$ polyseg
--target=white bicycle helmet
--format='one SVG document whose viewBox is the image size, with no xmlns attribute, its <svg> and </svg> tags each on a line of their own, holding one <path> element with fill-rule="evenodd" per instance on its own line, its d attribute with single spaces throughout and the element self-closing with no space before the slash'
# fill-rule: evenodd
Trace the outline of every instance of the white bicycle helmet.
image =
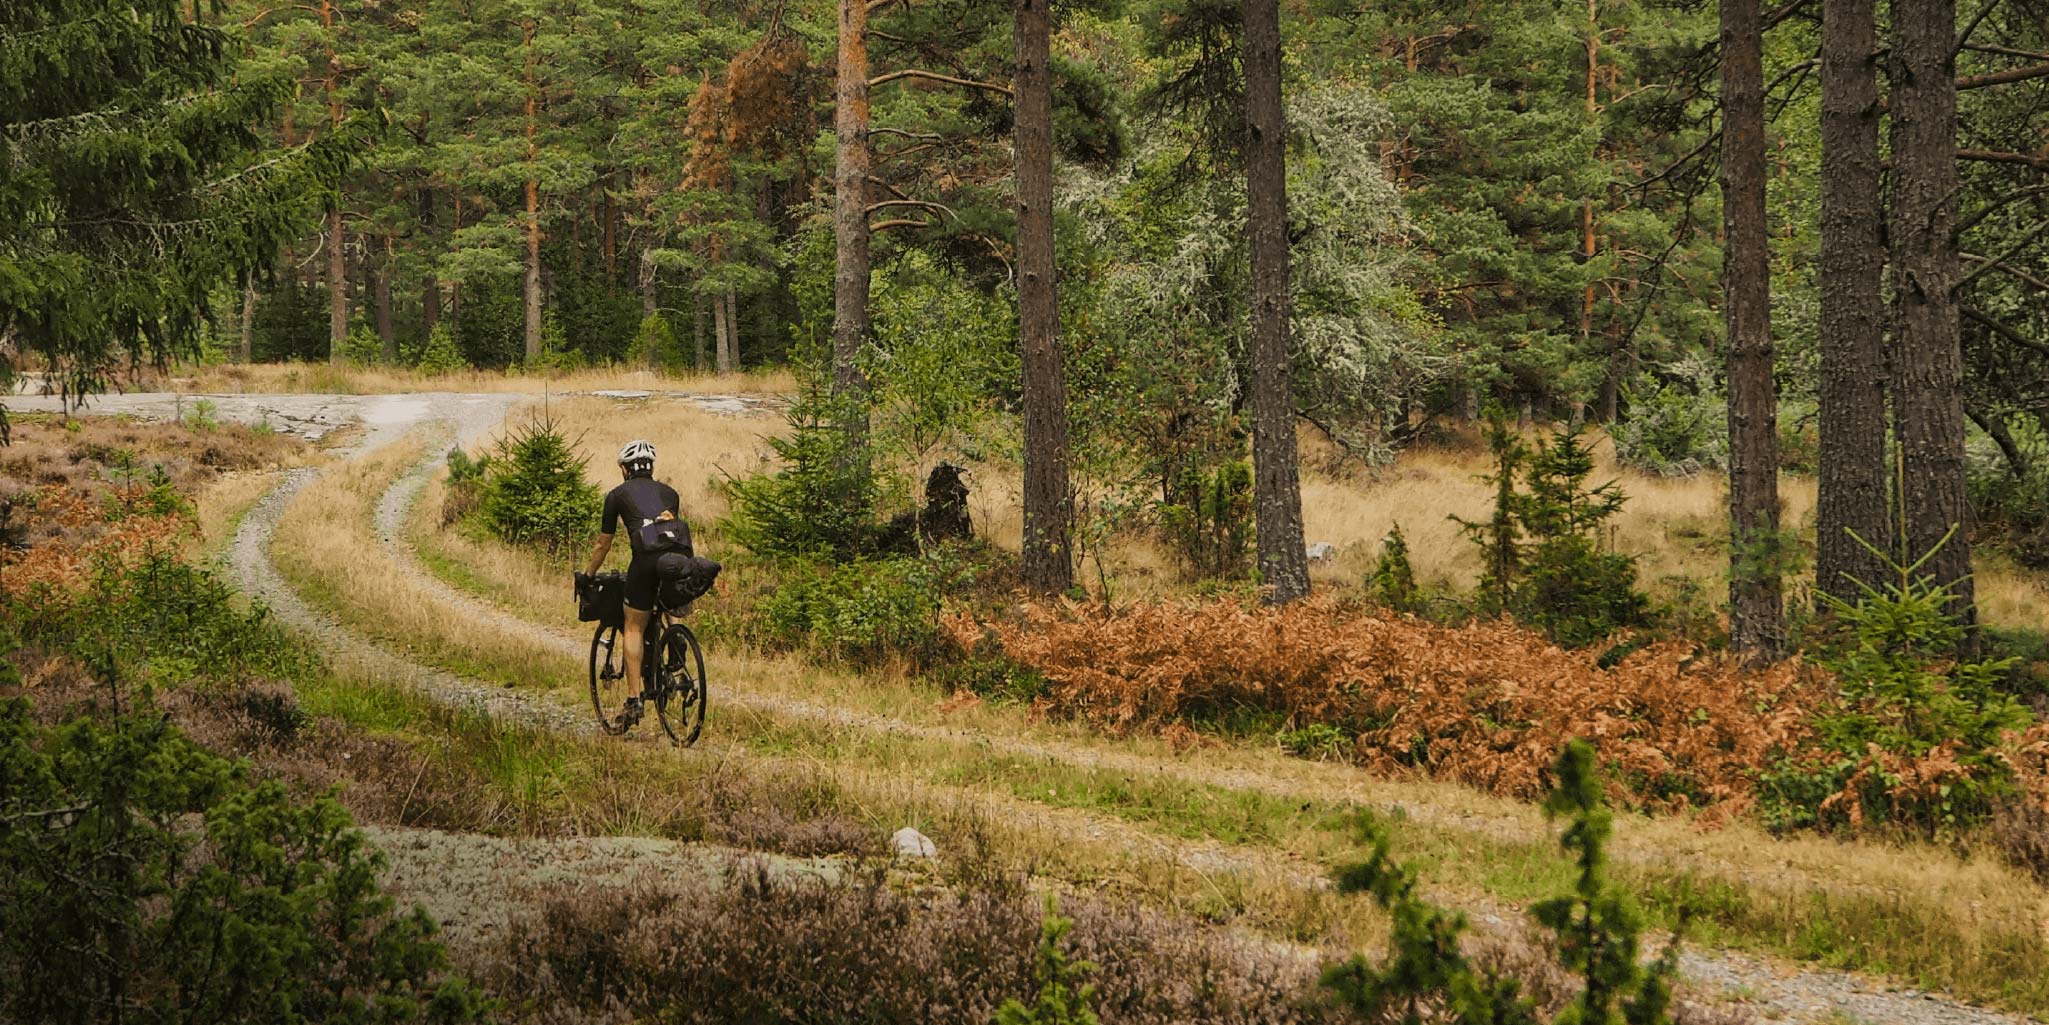
<svg viewBox="0 0 2049 1025">
<path fill-rule="evenodd" d="M 627 443 L 620 451 L 618 458 L 619 465 L 626 466 L 644 462 L 651 468 L 656 456 L 656 450 L 652 443 L 644 439 L 636 439 Z"/>
</svg>

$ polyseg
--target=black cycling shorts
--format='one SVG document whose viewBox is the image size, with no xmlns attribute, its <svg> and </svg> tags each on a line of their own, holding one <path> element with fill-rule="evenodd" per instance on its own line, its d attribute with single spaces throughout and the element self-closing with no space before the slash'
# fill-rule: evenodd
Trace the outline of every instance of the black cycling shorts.
<svg viewBox="0 0 2049 1025">
<path fill-rule="evenodd" d="M 635 552 L 632 557 L 625 578 L 624 601 L 627 607 L 644 612 L 652 612 L 655 608 L 659 579 L 656 566 L 660 553 L 646 552 Z"/>
</svg>

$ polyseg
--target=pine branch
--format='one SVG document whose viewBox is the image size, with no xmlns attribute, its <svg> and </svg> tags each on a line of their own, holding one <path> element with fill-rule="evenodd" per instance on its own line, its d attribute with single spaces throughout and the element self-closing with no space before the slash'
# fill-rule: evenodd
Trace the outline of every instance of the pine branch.
<svg viewBox="0 0 2049 1025">
<path fill-rule="evenodd" d="M 1963 314 L 1971 319 L 1976 321 L 2000 337 L 2012 343 L 2045 356 L 2049 356 L 2049 343 L 2035 340 L 2023 335 L 2010 326 L 1992 317 L 1976 307 L 1965 305 L 1960 307 Z"/>
<path fill-rule="evenodd" d="M 2000 268 L 2009 260 L 2026 250 L 2036 241 L 2049 233 L 2049 220 L 2044 220 L 2033 231 L 1996 258 L 1987 260 L 1958 281 L 1955 289 L 1959 291 L 1989 271 Z"/>
<path fill-rule="evenodd" d="M 2012 203 L 2036 196 L 2049 195 L 2049 184 L 2024 188 L 2001 197 L 1968 216 L 1954 231 L 1959 238 L 1992 214 Z"/>
<path fill-rule="evenodd" d="M 2015 83 L 2049 76 L 2049 63 L 2035 65 L 1980 75 L 1962 76 L 1956 79 L 1955 85 L 1958 90 L 1967 90 Z"/>
<path fill-rule="evenodd" d="M 905 79 L 922 79 L 999 93 L 1007 97 L 1014 94 L 1009 87 L 998 84 L 956 77 L 919 69 L 903 69 L 871 78 L 868 83 L 871 88 L 894 81 Z"/>
<path fill-rule="evenodd" d="M 1999 151 L 1979 149 L 1959 149 L 1956 153 L 1957 159 L 1984 162 L 2019 164 L 2043 171 L 2049 171 L 2049 152 L 2031 154 L 2011 151 Z"/>
</svg>

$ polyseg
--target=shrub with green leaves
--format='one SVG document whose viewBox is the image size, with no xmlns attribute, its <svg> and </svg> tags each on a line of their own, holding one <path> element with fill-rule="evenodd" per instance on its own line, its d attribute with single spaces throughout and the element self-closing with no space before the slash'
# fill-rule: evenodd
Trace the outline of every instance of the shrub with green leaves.
<svg viewBox="0 0 2049 1025">
<path fill-rule="evenodd" d="M 347 363 L 358 366 L 373 366 L 384 362 L 384 349 L 381 339 L 366 325 L 359 323 L 349 329 L 342 343 L 342 359 Z"/>
<path fill-rule="evenodd" d="M 1628 415 L 1609 430 L 1619 462 L 1661 476 L 1678 477 L 1726 467 L 1728 459 L 1726 400 L 1720 396 L 1677 384 L 1667 384 L 1651 395 L 1630 402 Z"/>
<path fill-rule="evenodd" d="M 1559 965 L 1579 978 L 1579 990 L 1560 1013 L 1548 1019 L 1554 1025 L 1661 1025 L 1672 1021 L 1678 950 L 1677 936 L 1661 957 L 1647 964 L 1639 962 L 1641 919 L 1626 895 L 1614 890 L 1607 876 L 1607 845 L 1612 829 L 1592 745 L 1576 739 L 1563 750 L 1553 768 L 1556 786 L 1544 804 L 1547 815 L 1568 819 L 1560 844 L 1579 866 L 1573 892 L 1534 905 L 1530 914 L 1550 935 Z M 1361 814 L 1360 837 L 1371 853 L 1367 861 L 1339 868 L 1336 877 L 1340 891 L 1368 893 L 1393 919 L 1389 954 L 1377 965 L 1361 954 L 1325 970 L 1323 984 L 1343 1006 L 1371 1021 L 1412 1021 L 1433 1020 L 1504 1025 L 1541 1025 L 1548 1020 L 1516 980 L 1475 962 L 1461 949 L 1460 938 L 1467 928 L 1465 917 L 1423 900 L 1415 871 L 1393 860 L 1390 834 L 1368 814 Z"/>
<path fill-rule="evenodd" d="M 1953 618 L 1954 594 L 1920 573 L 1926 557 L 1909 566 L 1893 563 L 1896 579 L 1879 586 L 1867 584 L 1856 602 L 1822 595 L 1838 626 L 1837 635 L 1814 648 L 1813 661 L 1836 674 L 1841 689 L 1833 707 L 1813 720 L 1821 752 L 1784 761 L 1760 778 L 1761 809 L 1766 822 L 1779 826 L 1833 826 L 1884 822 L 1936 834 L 1984 821 L 2015 786 L 2012 767 L 1999 751 L 2005 732 L 2025 728 L 2032 719 L 2023 705 L 1999 688 L 2015 659 L 1960 661 L 1955 658 L 1966 629 Z"/>
<path fill-rule="evenodd" d="M 759 606 L 773 639 L 785 646 L 810 650 L 827 658 L 852 662 L 869 662 L 895 655 L 921 657 L 930 651 L 938 636 L 939 593 L 944 589 L 939 564 L 916 558 L 860 559 L 840 564 L 799 563 L 788 566 L 779 586 Z"/>
<path fill-rule="evenodd" d="M 177 1023 L 451 1023 L 483 1020 L 488 1007 L 478 990 L 451 974 L 433 923 L 421 912 L 398 913 L 376 884 L 382 859 L 331 797 L 298 803 L 278 781 L 251 782 L 245 768 L 205 752 L 157 715 L 139 714 L 101 722 L 78 720 L 54 729 L 35 725 L 25 699 L 0 701 L 0 980 L 0 1020 L 61 1025 L 130 1021 Z M 11 665 L 0 657 L 0 675 L 12 675 Z"/>
<path fill-rule="evenodd" d="M 835 401 L 813 380 L 786 413 L 790 434 L 770 441 L 783 465 L 772 474 L 725 481 L 733 512 L 722 522 L 723 533 L 756 554 L 770 559 L 851 558 L 869 550 L 875 533 L 876 475 L 865 451 L 851 447 Z"/>
<path fill-rule="evenodd" d="M 60 602 L 47 595 L 32 596 L 0 611 L 17 624 L 23 640 L 72 651 L 102 665 L 120 665 L 155 686 L 228 686 L 259 678 L 303 679 L 318 668 L 318 657 L 297 640 L 258 603 L 246 608 L 232 587 L 209 570 L 182 561 L 166 552 L 152 552 L 132 566 L 107 557 L 96 562 L 89 585 L 71 601 Z"/>
<path fill-rule="evenodd" d="M 542 415 L 514 428 L 498 445 L 484 471 L 480 510 L 483 523 L 501 541 L 559 552 L 588 540 L 597 530 L 603 495 L 585 478 L 585 463 L 573 442 L 563 436 L 553 419 Z"/>
<path fill-rule="evenodd" d="M 626 361 L 629 365 L 667 372 L 675 372 L 685 368 L 684 354 L 666 317 L 658 313 L 652 313 L 642 319 L 627 352 Z"/>
</svg>

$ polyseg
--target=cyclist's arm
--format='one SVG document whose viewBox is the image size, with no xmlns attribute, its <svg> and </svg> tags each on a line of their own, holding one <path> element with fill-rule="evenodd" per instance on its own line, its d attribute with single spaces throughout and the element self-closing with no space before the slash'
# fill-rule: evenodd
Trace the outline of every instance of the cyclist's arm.
<svg viewBox="0 0 2049 1025">
<path fill-rule="evenodd" d="M 601 570 L 605 562 L 614 539 L 614 535 L 610 533 L 602 533 L 597 536 L 590 562 L 586 571 L 586 575 L 595 575 Z"/>
<path fill-rule="evenodd" d="M 586 575 L 595 575 L 601 570 L 608 554 L 618 527 L 620 515 L 618 494 L 616 489 L 606 495 L 602 508 L 601 529 L 596 541 Z"/>
</svg>

